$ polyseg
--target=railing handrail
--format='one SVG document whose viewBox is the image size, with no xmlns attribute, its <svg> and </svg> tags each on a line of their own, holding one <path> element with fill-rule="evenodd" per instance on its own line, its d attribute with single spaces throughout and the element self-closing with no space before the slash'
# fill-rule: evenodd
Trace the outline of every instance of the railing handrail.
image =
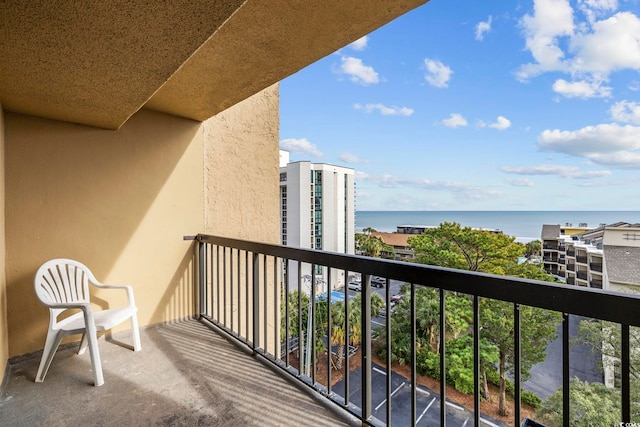
<svg viewBox="0 0 640 427">
<path fill-rule="evenodd" d="M 569 286 L 547 282 L 432 266 L 401 261 L 383 259 L 301 248 L 287 247 L 278 245 L 202 234 L 198 234 L 197 241 L 231 247 L 246 251 L 260 253 L 285 259 L 293 259 L 303 262 L 356 272 L 364 271 L 368 274 L 391 278 L 419 285 L 488 298 L 561 312 L 570 313 L 632 326 L 640 326 L 640 295 L 615 292 L 606 290 Z"/>
</svg>

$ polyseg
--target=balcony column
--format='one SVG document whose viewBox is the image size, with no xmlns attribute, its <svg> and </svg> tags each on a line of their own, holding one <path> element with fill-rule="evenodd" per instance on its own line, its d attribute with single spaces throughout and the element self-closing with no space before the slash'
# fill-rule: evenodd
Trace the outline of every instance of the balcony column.
<svg viewBox="0 0 640 427">
<path fill-rule="evenodd" d="M 361 373 L 362 371 L 362 416 L 364 420 L 369 420 L 371 417 L 372 388 L 371 390 L 371 371 L 372 367 L 371 356 L 371 295 L 370 276 L 364 273 L 362 277 L 361 304 L 361 310 L 362 338 L 361 342 L 362 362 Z"/>
</svg>

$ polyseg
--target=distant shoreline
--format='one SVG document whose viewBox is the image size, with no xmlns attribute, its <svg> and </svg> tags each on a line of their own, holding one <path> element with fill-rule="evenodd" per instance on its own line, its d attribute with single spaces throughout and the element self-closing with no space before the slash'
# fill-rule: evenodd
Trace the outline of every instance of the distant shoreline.
<svg viewBox="0 0 640 427">
<path fill-rule="evenodd" d="M 621 221 L 633 223 L 640 222 L 640 211 L 617 211 L 613 210 L 601 211 L 559 210 L 555 211 L 529 210 L 499 211 L 495 210 L 479 211 L 466 210 L 448 211 L 376 211 L 356 210 L 356 231 L 361 231 L 365 228 L 373 228 L 379 231 L 390 232 L 395 232 L 397 227 L 405 225 L 422 226 L 437 226 L 443 222 L 456 222 L 463 226 L 501 230 L 505 234 L 516 237 L 517 241 L 524 243 L 533 240 L 540 239 L 543 224 L 557 224 L 564 225 L 568 223 L 574 226 L 585 224 L 589 227 L 596 227 L 602 224 L 609 224 Z"/>
</svg>

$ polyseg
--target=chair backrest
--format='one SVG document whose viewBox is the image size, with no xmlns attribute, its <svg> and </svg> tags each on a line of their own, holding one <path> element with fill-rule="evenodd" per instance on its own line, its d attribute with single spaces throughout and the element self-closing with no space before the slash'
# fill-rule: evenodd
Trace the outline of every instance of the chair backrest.
<svg viewBox="0 0 640 427">
<path fill-rule="evenodd" d="M 36 295 L 44 305 L 48 305 L 52 303 L 66 303 L 89 302 L 90 298 L 88 284 L 88 279 L 93 279 L 93 275 L 87 267 L 80 262 L 68 259 L 54 259 L 44 263 L 37 271 L 34 282 Z"/>
</svg>

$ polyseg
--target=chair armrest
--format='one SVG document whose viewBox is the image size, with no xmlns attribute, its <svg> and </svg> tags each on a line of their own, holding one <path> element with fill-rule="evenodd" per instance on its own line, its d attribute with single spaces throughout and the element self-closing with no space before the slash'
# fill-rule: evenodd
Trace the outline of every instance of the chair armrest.
<svg viewBox="0 0 640 427">
<path fill-rule="evenodd" d="M 43 302 L 43 306 L 44 305 L 49 308 L 58 309 L 80 309 L 84 311 L 85 310 L 91 307 L 90 303 L 47 303 Z"/>
<path fill-rule="evenodd" d="M 130 285 L 114 285 L 104 284 L 94 279 L 90 282 L 97 287 L 104 289 L 122 289 L 126 291 L 128 299 L 128 306 L 135 306 L 135 301 L 133 291 L 133 287 Z"/>
</svg>

